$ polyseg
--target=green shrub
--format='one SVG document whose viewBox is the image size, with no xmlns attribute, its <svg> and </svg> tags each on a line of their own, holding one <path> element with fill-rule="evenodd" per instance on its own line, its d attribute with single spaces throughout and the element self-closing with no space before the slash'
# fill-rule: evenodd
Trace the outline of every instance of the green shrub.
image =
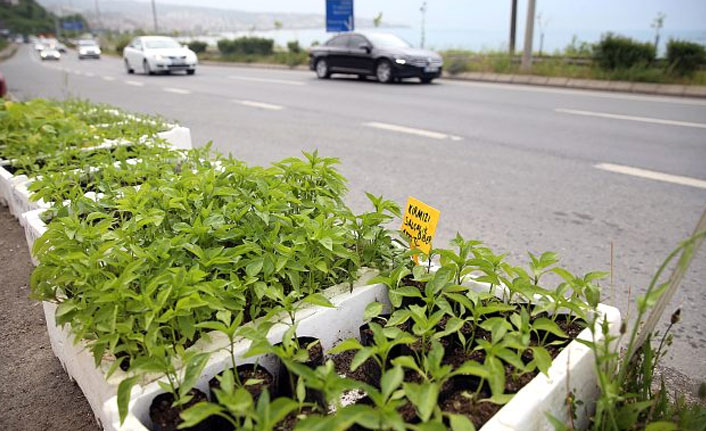
<svg viewBox="0 0 706 431">
<path fill-rule="evenodd" d="M 671 39 L 667 45 L 667 58 L 669 67 L 672 71 L 681 75 L 689 75 L 694 73 L 701 65 L 706 64 L 706 50 L 703 45 L 693 42 Z"/>
<path fill-rule="evenodd" d="M 292 53 L 296 54 L 302 52 L 302 48 L 298 40 L 293 40 L 295 41 L 289 41 L 287 44 L 287 48 L 290 53 Z"/>
<path fill-rule="evenodd" d="M 601 39 L 601 41 L 594 46 L 594 57 L 601 68 L 609 70 L 644 66 L 650 63 L 654 60 L 656 53 L 655 48 L 652 44 L 639 42 L 627 37 L 606 33 Z"/>
<path fill-rule="evenodd" d="M 119 37 L 115 44 L 115 51 L 121 55 L 125 47 L 129 44 L 131 40 L 131 36 L 127 35 L 124 35 Z"/>
<path fill-rule="evenodd" d="M 265 38 L 255 37 L 250 37 L 246 36 L 230 40 L 226 39 L 219 40 L 217 44 L 219 51 L 223 54 L 247 54 L 270 55 L 274 52 L 274 40 Z"/>
<path fill-rule="evenodd" d="M 469 61 L 468 57 L 464 56 L 452 56 L 448 61 L 446 68 L 446 71 L 452 75 L 456 75 L 468 71 L 469 67 Z"/>
<path fill-rule="evenodd" d="M 195 53 L 202 53 L 206 51 L 208 45 L 204 42 L 196 40 L 192 41 L 188 44 L 188 48 L 194 52 Z"/>
</svg>

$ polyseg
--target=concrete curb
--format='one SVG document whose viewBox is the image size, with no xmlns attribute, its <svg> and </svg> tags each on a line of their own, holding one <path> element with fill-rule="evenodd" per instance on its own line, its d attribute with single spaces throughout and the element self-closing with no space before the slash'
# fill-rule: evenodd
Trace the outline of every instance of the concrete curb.
<svg viewBox="0 0 706 431">
<path fill-rule="evenodd" d="M 252 63 L 234 62 L 210 60 L 199 60 L 199 65 L 220 66 L 243 68 L 265 69 L 284 70 L 309 70 L 308 65 L 299 65 L 292 67 L 282 64 L 258 63 Z"/>
<path fill-rule="evenodd" d="M 14 43 L 11 43 L 10 45 L 6 47 L 3 51 L 0 52 L 0 62 L 6 60 L 10 58 L 16 53 L 18 49 L 18 45 Z"/>
<path fill-rule="evenodd" d="M 623 81 L 577 79 L 562 77 L 549 77 L 534 75 L 510 74 L 502 74 L 479 72 L 466 72 L 457 75 L 443 74 L 444 79 L 456 80 L 520 84 L 561 88 L 581 89 L 603 91 L 658 95 L 666 96 L 706 98 L 706 86 L 650 83 Z"/>
</svg>

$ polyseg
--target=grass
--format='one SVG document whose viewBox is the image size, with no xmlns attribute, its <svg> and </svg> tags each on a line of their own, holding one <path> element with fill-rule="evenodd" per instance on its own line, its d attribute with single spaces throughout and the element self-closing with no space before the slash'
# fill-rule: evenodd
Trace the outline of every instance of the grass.
<svg viewBox="0 0 706 431">
<path fill-rule="evenodd" d="M 9 47 L 9 43 L 6 39 L 0 38 L 0 51 L 4 50 L 8 45 Z"/>
<path fill-rule="evenodd" d="M 246 54 L 232 54 L 224 55 L 219 52 L 208 51 L 203 53 L 198 54 L 199 60 L 204 60 L 230 62 L 251 63 L 280 64 L 292 67 L 303 64 L 307 64 L 308 60 L 308 54 L 304 51 L 296 53 L 286 52 L 275 52 L 270 55 Z"/>
<path fill-rule="evenodd" d="M 671 73 L 666 66 L 643 66 L 626 69 L 604 70 L 594 65 L 590 58 L 583 58 L 577 62 L 569 61 L 563 57 L 547 56 L 534 63 L 529 74 L 541 76 L 581 79 L 616 80 L 625 81 L 693 85 L 706 85 L 706 70 L 700 70 L 691 75 L 683 76 Z M 451 50 L 442 52 L 446 65 L 446 70 L 452 74 L 467 72 L 483 72 L 507 74 L 516 74 L 525 73 L 520 70 L 519 58 L 512 59 L 508 54 L 499 52 L 479 53 L 468 51 Z"/>
</svg>

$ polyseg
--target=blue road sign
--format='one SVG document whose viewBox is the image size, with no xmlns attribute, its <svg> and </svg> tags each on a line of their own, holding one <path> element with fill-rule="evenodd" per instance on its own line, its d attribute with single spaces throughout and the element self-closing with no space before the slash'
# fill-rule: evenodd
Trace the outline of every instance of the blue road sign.
<svg viewBox="0 0 706 431">
<path fill-rule="evenodd" d="M 353 0 L 326 0 L 326 32 L 345 32 L 354 30 L 354 13 Z"/>
<path fill-rule="evenodd" d="M 62 29 L 67 30 L 82 30 L 83 28 L 83 23 L 80 21 L 63 21 L 62 24 Z"/>
</svg>

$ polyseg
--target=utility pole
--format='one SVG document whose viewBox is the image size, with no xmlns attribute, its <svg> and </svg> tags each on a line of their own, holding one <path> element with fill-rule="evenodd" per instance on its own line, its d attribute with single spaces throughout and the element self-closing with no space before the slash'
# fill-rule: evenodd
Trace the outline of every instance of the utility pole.
<svg viewBox="0 0 706 431">
<path fill-rule="evenodd" d="M 514 55 L 515 50 L 516 32 L 517 5 L 517 0 L 511 0 L 511 12 L 510 25 L 509 48 L 509 53 L 511 56 Z"/>
<path fill-rule="evenodd" d="M 99 0 L 95 0 L 95 4 L 96 22 L 98 27 L 101 28 L 102 28 L 101 18 L 100 17 Z"/>
<path fill-rule="evenodd" d="M 158 33 L 158 25 L 156 9 L 155 0 L 151 0 L 152 12 L 153 16 L 154 28 L 155 33 Z"/>
<path fill-rule="evenodd" d="M 539 29 L 540 33 L 539 54 L 540 58 L 543 54 L 543 44 L 544 42 L 545 30 L 548 25 L 550 21 L 550 19 L 544 19 L 541 12 L 537 14 L 537 22 Z"/>
<path fill-rule="evenodd" d="M 532 52 L 533 30 L 535 18 L 535 14 L 536 0 L 528 0 L 528 4 L 526 24 L 524 46 L 521 68 L 522 71 L 528 71 L 531 69 L 532 59 Z"/>
<path fill-rule="evenodd" d="M 420 8 L 420 11 L 422 15 L 421 28 L 421 42 L 420 47 L 424 49 L 425 43 L 425 16 L 427 9 L 427 3 L 425 0 Z"/>
</svg>

